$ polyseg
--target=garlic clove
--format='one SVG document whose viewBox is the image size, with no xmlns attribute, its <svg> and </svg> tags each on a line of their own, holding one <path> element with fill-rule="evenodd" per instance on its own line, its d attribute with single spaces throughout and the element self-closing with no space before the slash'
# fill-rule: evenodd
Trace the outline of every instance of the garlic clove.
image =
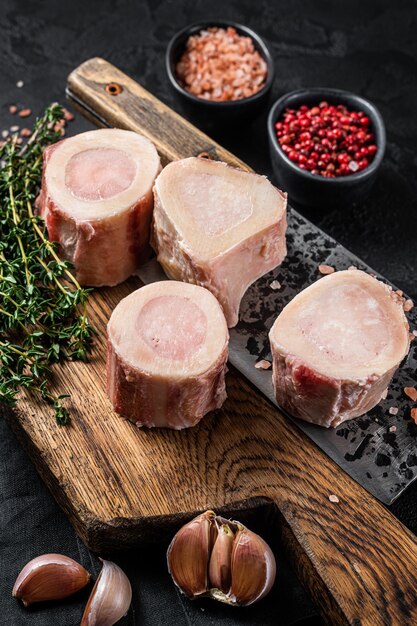
<svg viewBox="0 0 417 626">
<path fill-rule="evenodd" d="M 81 622 L 81 626 L 112 626 L 118 622 L 127 612 L 131 603 L 132 595 L 131 583 L 121 568 L 111 561 L 102 560 L 103 566 L 92 591 L 86 606 Z"/>
<path fill-rule="evenodd" d="M 37 602 L 63 599 L 75 593 L 85 586 L 90 581 L 90 574 L 78 563 L 65 555 L 57 554 L 44 554 L 28 562 L 21 571 L 17 578 L 12 591 L 12 596 L 20 599 L 25 607 Z"/>
<path fill-rule="evenodd" d="M 173 538 L 167 552 L 168 569 L 175 583 L 184 594 L 191 598 L 206 593 L 208 585 L 208 572 L 209 554 L 212 534 L 211 530 L 215 517 L 214 511 L 207 511 L 181 528 Z"/>
<path fill-rule="evenodd" d="M 230 590 L 231 584 L 231 557 L 234 539 L 234 534 L 230 527 L 226 524 L 222 524 L 219 528 L 217 538 L 214 543 L 210 558 L 209 569 L 209 579 L 211 588 L 216 588 L 226 593 Z"/>
<path fill-rule="evenodd" d="M 241 528 L 236 534 L 231 559 L 231 568 L 232 584 L 229 596 L 232 603 L 242 606 L 247 606 L 263 598 L 270 590 L 275 580 L 276 570 L 275 558 L 269 546 L 260 536 L 245 528 Z"/>
</svg>

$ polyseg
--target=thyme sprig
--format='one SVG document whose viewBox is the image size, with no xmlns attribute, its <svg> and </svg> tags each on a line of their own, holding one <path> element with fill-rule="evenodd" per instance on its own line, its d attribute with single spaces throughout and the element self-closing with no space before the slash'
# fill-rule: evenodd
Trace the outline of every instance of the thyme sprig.
<svg viewBox="0 0 417 626">
<path fill-rule="evenodd" d="M 88 321 L 86 307 L 89 290 L 81 287 L 71 271 L 71 264 L 59 257 L 57 244 L 49 241 L 43 222 L 34 212 L 34 205 L 40 186 L 42 166 L 42 153 L 44 148 L 60 139 L 61 135 L 54 128 L 57 122 L 63 118 L 64 112 L 61 106 L 54 104 L 47 109 L 42 117 L 37 120 L 31 137 L 23 148 L 18 143 L 15 135 L 0 150 L 0 401 L 14 406 L 20 388 L 26 388 L 40 395 L 42 399 L 51 405 L 58 423 L 65 424 L 69 421 L 69 413 L 63 402 L 68 394 L 55 395 L 50 391 L 48 379 L 51 364 L 65 359 L 86 360 L 91 347 L 93 330 Z"/>
</svg>

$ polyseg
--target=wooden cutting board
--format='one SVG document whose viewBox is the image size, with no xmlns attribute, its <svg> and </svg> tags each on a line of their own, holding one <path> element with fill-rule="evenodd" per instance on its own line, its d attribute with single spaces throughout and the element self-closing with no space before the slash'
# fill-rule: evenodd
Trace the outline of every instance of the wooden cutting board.
<svg viewBox="0 0 417 626">
<path fill-rule="evenodd" d="M 65 363 L 54 371 L 54 388 L 72 393 L 71 426 L 57 427 L 48 407 L 28 395 L 20 399 L 16 412 L 1 408 L 56 499 L 88 547 L 99 553 L 124 549 L 144 541 L 170 537 L 179 525 L 207 507 L 229 516 L 270 503 L 277 507 L 282 522 L 277 530 L 297 572 L 310 591 L 328 625 L 408 625 L 417 623 L 417 543 L 415 537 L 386 509 L 358 485 L 233 370 L 227 376 L 228 400 L 220 411 L 205 418 L 197 427 L 181 432 L 138 429 L 112 412 L 105 390 L 105 329 L 107 320 L 118 301 L 140 285 L 139 279 L 132 279 L 117 288 L 95 290 L 90 299 L 89 318 L 99 332 L 90 364 Z M 68 92 L 72 100 L 95 123 L 139 131 L 154 142 L 164 162 L 206 151 L 236 166 L 248 167 L 151 95 L 130 78 L 102 59 L 96 58 L 85 62 L 68 77 Z M 328 501 L 331 494 L 338 495 L 338 503 Z"/>
</svg>

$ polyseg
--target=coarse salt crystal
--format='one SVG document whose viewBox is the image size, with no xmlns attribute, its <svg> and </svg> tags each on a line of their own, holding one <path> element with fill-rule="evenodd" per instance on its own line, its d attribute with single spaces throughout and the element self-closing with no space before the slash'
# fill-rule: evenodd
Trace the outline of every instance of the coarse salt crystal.
<svg viewBox="0 0 417 626">
<path fill-rule="evenodd" d="M 404 392 L 409 398 L 415 402 L 416 400 L 417 402 L 417 389 L 414 387 L 404 387 Z"/>
<path fill-rule="evenodd" d="M 348 165 L 349 169 L 353 172 L 356 172 L 359 168 L 358 162 L 351 160 Z"/>
<path fill-rule="evenodd" d="M 329 494 L 329 501 L 333 503 L 339 503 L 339 499 L 335 494 L 331 494 L 330 496 Z"/>
<path fill-rule="evenodd" d="M 262 369 L 266 370 L 271 368 L 271 363 L 268 361 L 263 359 L 256 363 L 255 366 L 256 369 Z"/>
<path fill-rule="evenodd" d="M 277 290 L 281 288 L 281 283 L 277 280 L 275 280 L 270 283 L 270 287 L 274 290 Z"/>
<path fill-rule="evenodd" d="M 322 265 L 319 265 L 318 269 L 321 274 L 326 275 L 331 274 L 335 272 L 335 268 L 332 266 L 324 264 L 320 264 Z"/>
<path fill-rule="evenodd" d="M 21 117 L 24 118 L 30 116 L 32 112 L 31 109 L 27 108 L 20 110 L 18 114 L 20 118 Z"/>
<path fill-rule="evenodd" d="M 14 125 L 10 127 L 10 131 L 13 132 L 17 132 L 19 130 L 19 126 L 18 125 Z"/>
<path fill-rule="evenodd" d="M 396 432 L 397 428 L 395 425 L 392 425 L 391 427 L 390 425 L 389 432 L 393 433 Z"/>
<path fill-rule="evenodd" d="M 403 308 L 405 312 L 407 312 L 411 311 L 414 306 L 414 304 L 413 300 L 409 299 L 407 299 L 403 304 Z"/>
<path fill-rule="evenodd" d="M 24 86 L 24 82 L 21 80 L 20 80 L 16 82 L 16 87 L 18 88 L 22 88 Z"/>
<path fill-rule="evenodd" d="M 72 121 L 74 120 L 74 116 L 71 112 L 64 108 L 64 119 L 68 121 Z"/>
<path fill-rule="evenodd" d="M 399 410 L 397 407 L 390 407 L 389 409 L 389 413 L 392 415 L 397 415 Z"/>
<path fill-rule="evenodd" d="M 417 336 L 417 330 L 413 330 L 412 333 L 416 338 Z"/>
<path fill-rule="evenodd" d="M 9 131 L 7 130 L 2 130 L 1 134 L 3 138 L 7 138 L 9 134 Z"/>
</svg>

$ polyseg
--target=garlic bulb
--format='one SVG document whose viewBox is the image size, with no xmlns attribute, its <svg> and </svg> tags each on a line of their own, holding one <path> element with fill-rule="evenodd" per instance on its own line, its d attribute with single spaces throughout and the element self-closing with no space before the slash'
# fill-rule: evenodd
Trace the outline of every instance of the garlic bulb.
<svg viewBox="0 0 417 626">
<path fill-rule="evenodd" d="M 80 626 L 112 626 L 122 618 L 127 612 L 131 603 L 132 595 L 132 591 L 129 579 L 119 566 L 110 561 L 102 560 L 103 566 L 92 591 L 84 612 Z"/>
<path fill-rule="evenodd" d="M 13 597 L 19 598 L 26 607 L 37 602 L 63 599 L 75 593 L 85 586 L 90 581 L 90 575 L 82 566 L 72 559 L 64 555 L 58 554 L 45 554 L 35 558 L 26 564 L 16 579 L 12 592 Z"/>
<path fill-rule="evenodd" d="M 175 584 L 189 597 L 206 596 L 236 606 L 246 606 L 258 601 L 269 592 L 275 580 L 276 570 L 275 558 L 268 544 L 258 535 L 254 533 L 238 522 L 217 516 L 213 511 L 206 511 L 180 529 L 171 542 L 167 554 L 168 569 Z"/>
</svg>

